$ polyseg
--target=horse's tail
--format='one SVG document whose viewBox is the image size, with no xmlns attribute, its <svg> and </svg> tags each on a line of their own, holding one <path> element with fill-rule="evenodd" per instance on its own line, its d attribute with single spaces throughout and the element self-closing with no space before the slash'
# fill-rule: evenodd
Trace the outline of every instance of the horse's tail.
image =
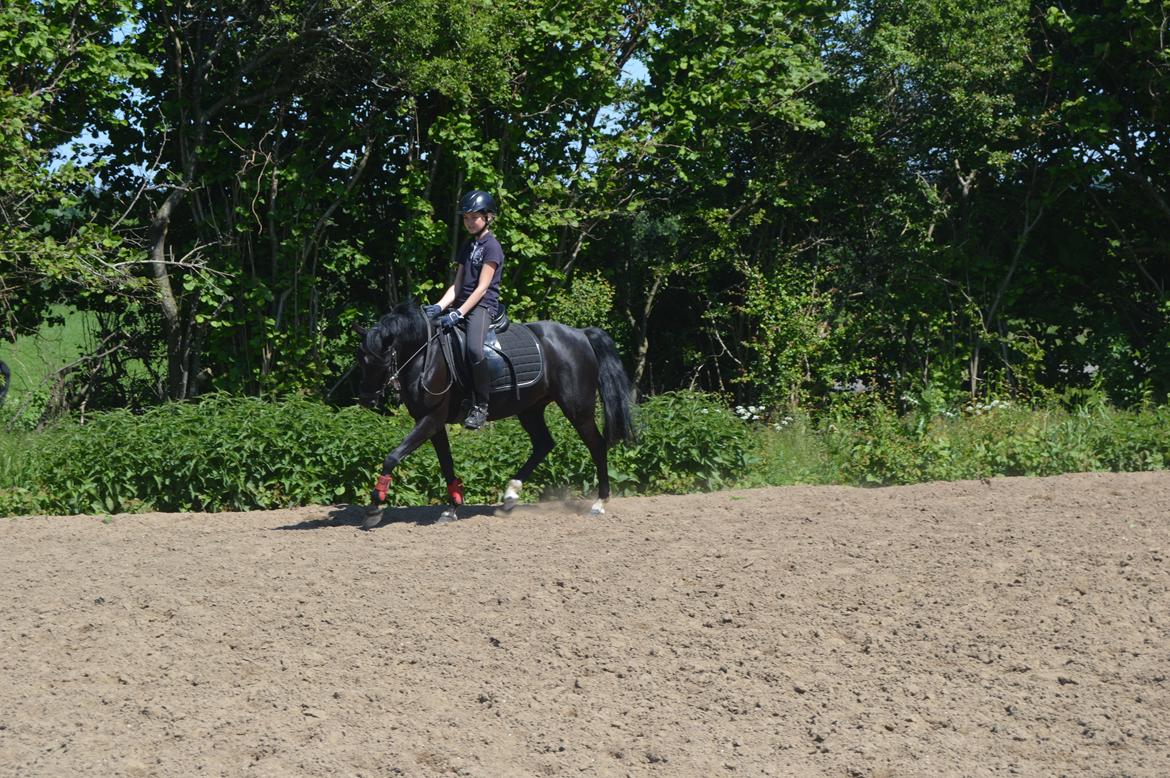
<svg viewBox="0 0 1170 778">
<path fill-rule="evenodd" d="M 597 357 L 599 365 L 599 389 L 604 409 L 604 436 L 608 444 L 612 445 L 620 440 L 631 444 L 636 442 L 637 437 L 634 425 L 632 405 L 632 385 L 623 365 L 613 340 L 606 332 L 598 328 L 591 327 L 583 330 Z"/>
</svg>

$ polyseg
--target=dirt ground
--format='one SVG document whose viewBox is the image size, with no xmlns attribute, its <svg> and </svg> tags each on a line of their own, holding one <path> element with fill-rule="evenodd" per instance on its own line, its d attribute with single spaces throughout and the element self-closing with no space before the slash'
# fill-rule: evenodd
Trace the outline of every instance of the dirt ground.
<svg viewBox="0 0 1170 778">
<path fill-rule="evenodd" d="M 584 515 L 589 503 L 522 506 L 508 517 L 474 505 L 454 524 L 434 524 L 439 508 L 389 509 L 380 528 L 361 532 L 359 510 L 333 507 L 233 514 L 2 519 L 0 527 L 0 776 L 337 776 L 808 775 L 849 776 L 1022 775 L 1165 776 L 1170 764 L 1170 472 L 931 484 L 883 489 L 803 487 L 615 500 L 601 519 Z"/>
</svg>

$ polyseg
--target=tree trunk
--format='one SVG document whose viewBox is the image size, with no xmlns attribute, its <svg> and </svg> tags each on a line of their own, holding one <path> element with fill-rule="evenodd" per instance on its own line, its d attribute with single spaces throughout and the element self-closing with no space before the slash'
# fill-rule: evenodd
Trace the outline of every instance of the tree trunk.
<svg viewBox="0 0 1170 778">
<path fill-rule="evenodd" d="M 644 374 L 648 358 L 649 344 L 649 319 L 655 303 L 655 299 L 663 279 L 662 275 L 656 275 L 649 291 L 642 309 L 640 321 L 635 323 L 636 341 L 636 351 L 633 375 L 632 379 L 634 387 L 638 387 Z"/>
<path fill-rule="evenodd" d="M 171 216 L 184 195 L 184 189 L 174 187 L 156 213 L 151 223 L 150 263 L 152 278 L 158 298 L 167 345 L 168 368 L 167 373 L 167 393 L 169 400 L 185 399 L 188 375 L 183 343 L 183 330 L 180 309 L 169 275 L 167 261 L 167 237 Z"/>
</svg>

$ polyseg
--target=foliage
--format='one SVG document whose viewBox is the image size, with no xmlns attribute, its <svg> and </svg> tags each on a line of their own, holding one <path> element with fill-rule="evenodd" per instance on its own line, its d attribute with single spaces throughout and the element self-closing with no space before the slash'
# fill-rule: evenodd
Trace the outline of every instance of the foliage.
<svg viewBox="0 0 1170 778">
<path fill-rule="evenodd" d="M 743 311 L 759 323 L 755 335 L 746 344 L 756 356 L 736 380 L 757 386 L 759 398 L 764 404 L 794 409 L 806 404 L 811 393 L 818 388 L 813 382 L 826 376 L 856 374 L 856 370 L 840 365 L 840 356 L 849 350 L 845 328 L 831 328 L 832 304 L 815 271 L 791 265 L 782 267 L 775 274 L 765 274 L 757 268 L 745 265 L 743 271 L 747 283 Z"/>
<path fill-rule="evenodd" d="M 1164 469 L 1170 461 L 1170 437 L 1167 433 L 1170 410 L 1167 406 L 1137 410 L 1119 410 L 1100 402 L 1081 405 L 1068 412 L 1058 406 L 1035 410 L 996 402 L 969 406 L 961 412 L 929 416 L 915 413 L 899 417 L 884 404 L 870 397 L 838 406 L 825 420 L 824 434 L 838 477 L 847 482 L 887 484 L 1009 476 L 1044 476 L 1062 473 L 1105 470 L 1128 471 Z"/>
<path fill-rule="evenodd" d="M 136 414 L 121 410 L 91 415 L 84 425 L 65 421 L 45 432 L 23 438 L 21 457 L 10 447 L 0 462 L 0 504 L 7 512 L 102 513 L 153 510 L 236 510 L 341 502 L 365 502 L 385 454 L 408 432 L 414 422 L 402 411 L 384 417 L 354 406 L 338 410 L 314 401 L 296 397 L 277 402 L 213 395 L 197 403 L 170 403 Z M 655 398 L 643 407 L 644 442 L 635 448 L 614 450 L 612 475 L 616 491 L 684 491 L 696 488 L 717 488 L 740 478 L 748 461 L 749 436 L 733 415 L 707 397 L 689 392 Z M 514 420 L 497 423 L 477 435 L 453 428 L 452 445 L 457 472 L 466 484 L 468 501 L 495 503 L 506 477 L 529 456 L 528 438 Z M 553 411 L 547 420 L 558 446 L 525 487 L 534 496 L 548 489 L 595 490 L 597 482 L 591 458 L 562 414 Z M 428 448 L 406 459 L 395 471 L 390 497 L 397 504 L 440 503 L 447 497 L 435 457 Z"/>
<path fill-rule="evenodd" d="M 572 280 L 568 288 L 554 293 L 548 301 L 548 315 L 550 319 L 578 328 L 597 326 L 605 330 L 614 338 L 620 337 L 621 323 L 613 319 L 614 309 L 614 287 L 597 272 L 577 274 Z"/>
<path fill-rule="evenodd" d="M 31 485 L 27 474 L 30 446 L 36 438 L 28 434 L 10 432 L 0 436 L 0 515 L 10 515 L 24 513 L 47 513 L 53 510 L 53 502 L 46 493 L 35 485 Z"/>
<path fill-rule="evenodd" d="M 796 484 L 888 484 L 1101 470 L 1128 471 L 1162 469 L 1170 465 L 1170 406 L 1121 411 L 1096 395 L 1067 410 L 1058 404 L 1036 410 L 996 401 L 938 412 L 898 415 L 871 394 L 840 400 L 818 420 L 800 416 L 769 420 L 754 412 L 735 414 L 715 396 L 678 391 L 657 396 L 640 405 L 641 440 L 637 446 L 620 446 L 609 452 L 614 494 L 678 493 L 732 487 Z M 104 513 L 152 510 L 233 510 L 333 503 L 365 503 L 384 454 L 404 436 L 412 423 L 403 412 L 382 416 L 354 407 L 338 410 L 301 397 L 272 402 L 213 395 L 200 402 L 167 404 L 136 415 L 121 411 L 93 415 L 83 426 L 69 421 L 44 432 L 9 435 L 0 440 L 0 515 L 31 513 Z M 453 456 L 470 503 L 497 503 L 503 483 L 529 454 L 528 438 L 512 419 L 473 433 L 451 427 Z M 527 499 L 591 492 L 597 483 L 588 453 L 562 415 L 552 410 L 546 418 L 558 446 L 524 486 Z M 437 504 L 447 499 L 435 456 L 425 447 L 398 465 L 389 495 L 392 505 Z"/>
<path fill-rule="evenodd" d="M 805 484 L 835 484 L 839 474 L 832 464 L 827 444 L 810 417 L 801 414 L 794 416 L 785 416 L 775 423 L 751 425 L 754 441 L 752 448 L 758 459 L 748 470 L 740 485 L 748 487 Z"/>
<path fill-rule="evenodd" d="M 0 324 L 7 339 L 39 328 L 54 303 L 69 302 L 98 316 L 95 352 L 73 407 L 134 407 L 216 391 L 263 396 L 328 395 L 353 364 L 350 328 L 408 297 L 432 301 L 448 281 L 462 230 L 453 208 L 462 189 L 490 188 L 503 206 L 495 228 L 505 248 L 504 297 L 516 320 L 554 317 L 604 326 L 617 337 L 643 396 L 687 387 L 720 393 L 732 401 L 814 413 L 830 404 L 833 387 L 863 385 L 895 397 L 1037 402 L 1070 389 L 1099 390 L 1123 408 L 1164 401 L 1170 391 L 1170 171 L 1166 126 L 1170 73 L 1165 4 L 1131 0 L 1059 5 L 1012 0 L 741 0 L 442 3 L 432 0 L 363 3 L 119 2 L 19 0 L 0 12 Z"/>
<path fill-rule="evenodd" d="M 147 63 L 114 38 L 114 31 L 129 20 L 135 4 L 121 0 L 70 0 L 49 3 L 15 0 L 0 5 L 0 215 L 0 336 L 8 340 L 37 329 L 50 306 L 64 294 L 79 295 L 135 294 L 143 285 L 127 270 L 128 251 L 117 228 L 122 212 L 95 208 L 90 195 L 102 165 L 82 139 L 98 123 L 116 121 L 127 80 L 147 70 Z"/>
<path fill-rule="evenodd" d="M 729 409 L 711 396 L 691 391 L 663 393 L 647 400 L 639 408 L 639 445 L 615 451 L 612 477 L 618 485 L 629 484 L 641 492 L 685 493 L 690 491 L 719 489 L 731 485 L 744 476 L 753 463 L 750 433 Z"/>
</svg>

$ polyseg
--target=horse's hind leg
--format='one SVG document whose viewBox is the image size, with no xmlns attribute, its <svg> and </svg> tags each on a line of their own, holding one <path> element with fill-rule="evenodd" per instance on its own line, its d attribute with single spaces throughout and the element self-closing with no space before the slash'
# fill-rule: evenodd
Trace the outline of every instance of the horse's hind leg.
<svg viewBox="0 0 1170 778">
<path fill-rule="evenodd" d="M 607 445 L 595 422 L 592 407 L 586 412 L 582 411 L 571 413 L 566 410 L 566 416 L 573 425 L 587 447 L 595 465 L 598 476 L 598 498 L 591 508 L 591 515 L 597 515 L 604 514 L 604 504 L 610 495 L 610 489 L 607 458 Z"/>
<path fill-rule="evenodd" d="M 541 403 L 538 407 L 530 408 L 517 416 L 522 427 L 529 435 L 532 445 L 532 451 L 528 459 L 521 467 L 507 485 L 504 496 L 503 509 L 510 511 L 517 504 L 523 483 L 555 447 L 555 442 L 548 428 L 544 418 L 545 405 Z"/>
</svg>

